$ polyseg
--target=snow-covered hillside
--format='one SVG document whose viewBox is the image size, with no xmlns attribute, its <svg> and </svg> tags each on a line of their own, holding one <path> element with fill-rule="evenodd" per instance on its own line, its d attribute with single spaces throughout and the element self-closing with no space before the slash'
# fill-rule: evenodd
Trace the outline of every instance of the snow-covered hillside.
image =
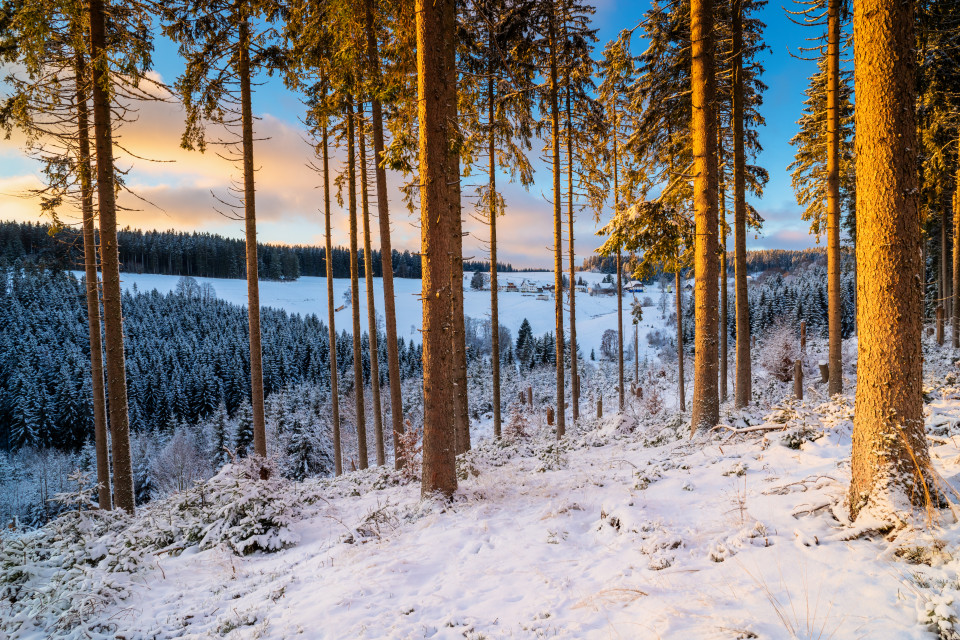
<svg viewBox="0 0 960 640">
<path fill-rule="evenodd" d="M 387 467 L 303 482 L 249 479 L 241 466 L 227 466 L 216 478 L 186 492 L 144 506 L 133 521 L 117 514 L 69 514 L 40 531 L 0 540 L 0 638 L 325 638 L 460 638 L 891 639 L 950 639 L 960 614 L 960 528 L 950 510 L 933 511 L 934 520 L 891 531 L 869 522 L 849 523 L 845 506 L 851 445 L 852 391 L 831 401 L 814 382 L 801 403 L 789 400 L 789 385 L 764 385 L 751 411 L 723 411 L 724 428 L 689 439 L 683 414 L 652 414 L 642 401 L 632 400 L 625 413 L 583 420 L 559 446 L 538 409 L 511 418 L 526 425 L 527 436 L 496 442 L 489 439 L 458 460 L 460 486 L 451 504 L 420 498 L 419 486 Z M 960 434 L 960 394 L 948 355 L 928 347 L 927 422 L 936 472 L 955 486 L 960 464 L 955 436 Z M 242 554 L 247 545 L 280 551 Z"/>
<path fill-rule="evenodd" d="M 315 314 L 325 321 L 327 314 L 326 278 L 302 277 L 294 282 L 260 281 L 260 296 L 262 306 L 282 309 L 290 313 Z M 534 294 L 502 291 L 499 298 L 500 323 L 510 329 L 514 338 L 524 318 L 528 319 L 535 336 L 554 330 L 554 299 L 540 299 Z M 612 296 L 591 296 L 581 292 L 576 298 L 578 339 L 583 353 L 588 357 L 591 349 L 599 350 L 603 330 L 616 328 L 616 298 Z M 421 280 L 397 278 L 395 284 L 398 333 L 419 343 L 422 324 Z M 179 276 L 122 273 L 123 288 L 131 288 L 135 285 L 142 291 L 157 290 L 163 293 L 175 290 Z M 640 301 L 649 296 L 656 305 L 645 308 L 640 337 L 641 359 L 647 352 L 646 332 L 663 327 L 664 322 L 657 307 L 662 293 L 658 288 L 649 286 L 644 293 L 635 294 Z M 197 283 L 211 283 L 220 299 L 245 306 L 247 299 L 247 281 L 240 279 L 197 278 Z M 476 318 L 490 318 L 490 291 L 476 291 L 469 288 L 470 274 L 465 274 L 464 306 L 466 315 Z M 553 284 L 553 274 L 549 272 L 509 273 L 499 275 L 501 287 L 513 282 L 518 288 L 525 279 L 537 284 Z M 345 304 L 343 296 L 350 288 L 350 279 L 334 279 L 335 309 Z M 624 331 L 632 335 L 632 325 L 629 313 L 634 294 L 626 294 L 624 298 Z M 350 305 L 335 314 L 339 330 L 350 329 Z M 365 282 L 360 279 L 360 291 L 362 326 L 367 327 Z M 378 315 L 383 313 L 382 278 L 374 278 Z M 577 275 L 590 285 L 603 280 L 604 274 L 585 272 Z M 669 298 L 668 313 L 673 311 L 673 295 Z M 565 325 L 569 316 L 566 310 Z"/>
</svg>

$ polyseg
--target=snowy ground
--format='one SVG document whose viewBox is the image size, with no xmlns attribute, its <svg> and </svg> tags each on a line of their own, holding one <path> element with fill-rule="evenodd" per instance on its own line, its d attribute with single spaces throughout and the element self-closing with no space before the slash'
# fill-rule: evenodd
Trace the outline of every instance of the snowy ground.
<svg viewBox="0 0 960 640">
<path fill-rule="evenodd" d="M 261 306 L 277 308 L 302 315 L 315 314 L 326 322 L 327 315 L 326 278 L 302 277 L 294 282 L 260 281 Z M 499 298 L 500 323 L 510 329 L 514 339 L 524 318 L 528 319 L 536 336 L 555 329 L 553 297 L 540 301 L 535 294 L 501 291 Z M 587 357 L 593 348 L 598 352 L 604 330 L 616 328 L 616 298 L 611 296 L 592 296 L 579 292 L 576 298 L 578 334 L 581 349 Z M 419 343 L 422 325 L 421 283 L 419 279 L 396 278 L 395 285 L 398 333 Z M 125 290 L 135 286 L 142 291 L 157 290 L 163 293 L 175 290 L 179 276 L 123 273 L 122 279 Z M 240 279 L 195 278 L 198 283 L 211 283 L 219 298 L 236 304 L 247 305 L 247 281 Z M 663 323 L 658 310 L 661 290 L 654 286 L 635 296 L 641 300 L 649 296 L 656 306 L 645 308 L 640 337 L 641 359 L 647 352 L 646 332 L 662 327 Z M 465 274 L 464 306 L 466 315 L 476 318 L 490 318 L 490 291 L 476 291 L 469 288 L 470 274 Z M 553 274 L 549 272 L 500 274 L 501 287 L 512 281 L 519 286 L 524 279 L 539 284 L 553 283 Z M 350 279 L 334 278 L 335 309 L 344 304 L 343 294 L 350 288 Z M 632 336 L 632 327 L 629 313 L 634 294 L 626 294 L 624 298 L 624 331 Z M 336 313 L 336 320 L 339 331 L 350 327 L 350 306 Z M 360 279 L 361 325 L 367 327 L 366 293 L 365 282 Z M 378 315 L 383 313 L 382 278 L 374 278 L 374 286 Z M 588 285 L 603 279 L 604 274 L 586 272 L 578 274 Z M 668 314 L 673 308 L 673 296 L 669 295 Z M 565 324 L 570 316 L 566 310 Z M 74 272 L 80 278 L 83 272 Z"/>
<path fill-rule="evenodd" d="M 960 610 L 960 525 L 944 510 L 928 532 L 910 529 L 886 536 L 847 523 L 843 503 L 849 477 L 852 395 L 828 402 L 816 384 L 810 384 L 805 403 L 767 401 L 788 394 L 786 386 L 765 393 L 767 407 L 740 414 L 725 408 L 724 422 L 737 427 L 766 425 L 770 430 L 735 435 L 719 431 L 689 440 L 681 415 L 643 416 L 641 406 L 631 405 L 625 413 L 587 422 L 559 449 L 538 416 L 531 417 L 533 437 L 512 445 L 487 441 L 459 461 L 460 486 L 452 505 L 420 500 L 418 483 L 404 484 L 392 470 L 377 469 L 282 487 L 269 500 L 298 506 L 289 528 L 300 542 L 279 553 L 236 556 L 226 544 L 206 549 L 181 541 L 170 545 L 171 553 L 148 553 L 135 574 L 110 573 L 128 592 L 124 599 L 94 607 L 77 637 L 158 638 L 638 638 L 717 639 L 936 638 L 927 625 L 942 620 L 945 639 Z M 927 422 L 936 470 L 956 486 L 960 465 L 960 389 L 950 373 L 928 379 Z M 173 529 L 179 508 L 162 501 L 145 508 L 137 522 Z M 0 623 L 0 638 L 38 638 L 51 636 L 49 628 Z M 92 592 L 103 575 L 98 568 L 81 584 Z M 45 624 L 45 608 L 37 608 L 37 623 Z"/>
</svg>

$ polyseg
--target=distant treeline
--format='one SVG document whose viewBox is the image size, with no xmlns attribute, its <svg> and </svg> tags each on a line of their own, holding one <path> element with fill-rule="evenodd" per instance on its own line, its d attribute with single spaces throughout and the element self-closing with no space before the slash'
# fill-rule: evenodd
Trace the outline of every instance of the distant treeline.
<svg viewBox="0 0 960 640">
<path fill-rule="evenodd" d="M 118 232 L 121 270 L 125 272 L 217 278 L 246 278 L 245 241 L 207 233 L 187 233 L 172 231 L 141 231 L 127 228 Z M 18 260 L 49 268 L 68 269 L 81 269 L 83 256 L 81 232 L 69 227 L 51 237 L 48 224 L 0 222 L 0 262 L 10 265 Z M 301 245 L 289 246 L 258 244 L 258 273 L 262 280 L 295 280 L 301 276 L 326 276 L 325 248 Z M 421 279 L 421 259 L 419 254 L 394 250 L 392 260 L 394 277 Z M 332 251 L 332 265 L 334 278 L 350 277 L 350 250 L 336 246 Z M 464 271 L 489 271 L 490 263 L 483 261 L 464 261 Z M 373 250 L 372 265 L 374 277 L 382 277 L 382 265 L 379 251 Z M 515 272 L 511 264 L 497 264 L 501 272 Z M 365 275 L 362 250 L 359 254 L 360 274 Z"/>
<path fill-rule="evenodd" d="M 819 264 L 826 265 L 826 249 L 822 247 L 799 250 L 767 249 L 763 250 L 752 250 L 747 252 L 747 268 L 750 273 L 764 272 L 772 269 L 787 272 L 793 271 L 801 267 Z M 603 273 L 616 273 L 616 260 L 614 256 L 606 256 L 592 255 L 585 258 L 579 270 Z M 734 269 L 734 254 L 731 250 L 727 255 L 727 270 L 732 274 Z M 623 255 L 623 260 L 626 270 L 629 256 Z M 661 272 L 657 271 L 651 279 L 655 281 Z"/>
</svg>

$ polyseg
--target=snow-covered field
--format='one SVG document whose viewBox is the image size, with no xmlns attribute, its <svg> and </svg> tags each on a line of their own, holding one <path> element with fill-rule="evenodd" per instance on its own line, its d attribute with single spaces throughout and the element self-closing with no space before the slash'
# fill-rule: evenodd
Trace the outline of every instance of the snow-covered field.
<svg viewBox="0 0 960 640">
<path fill-rule="evenodd" d="M 326 278 L 303 277 L 293 282 L 261 281 L 260 286 L 261 306 L 278 308 L 302 315 L 315 314 L 325 321 L 327 316 Z M 514 339 L 524 318 L 528 319 L 536 336 L 554 330 L 554 299 L 541 300 L 534 294 L 502 291 L 499 298 L 500 323 L 510 329 Z M 576 296 L 578 340 L 585 357 L 593 349 L 599 350 L 603 330 L 616 328 L 616 298 L 611 296 L 592 296 L 581 293 Z M 395 285 L 398 333 L 419 343 L 422 324 L 421 283 L 419 279 L 396 278 Z M 163 293 L 175 290 L 179 276 L 122 273 L 122 279 L 125 290 L 136 285 L 140 291 L 158 290 Z M 236 304 L 247 305 L 246 281 L 241 279 L 195 278 L 199 284 L 208 283 L 213 286 L 219 298 Z M 649 296 L 656 306 L 645 308 L 640 337 L 641 359 L 647 351 L 646 332 L 663 326 L 663 322 L 657 309 L 661 294 L 659 287 L 653 286 L 635 297 L 641 300 Z M 464 306 L 466 315 L 476 318 L 490 318 L 490 291 L 476 291 L 469 288 L 470 274 L 465 274 Z M 511 281 L 519 286 L 525 279 L 540 284 L 553 283 L 553 274 L 549 272 L 500 274 L 501 287 Z M 351 288 L 349 279 L 334 279 L 335 309 L 344 304 L 343 294 Z M 633 335 L 629 313 L 634 294 L 626 294 L 624 298 L 624 332 Z M 338 330 L 350 329 L 350 305 L 335 314 Z M 361 321 L 365 331 L 367 326 L 365 282 L 360 279 Z M 382 279 L 374 278 L 377 313 L 383 313 Z M 604 274 L 586 272 L 578 274 L 588 285 L 603 280 Z M 673 295 L 669 296 L 668 314 L 673 310 Z M 565 313 L 565 326 L 569 318 L 568 309 Z M 79 278 L 83 272 L 74 272 Z"/>
</svg>

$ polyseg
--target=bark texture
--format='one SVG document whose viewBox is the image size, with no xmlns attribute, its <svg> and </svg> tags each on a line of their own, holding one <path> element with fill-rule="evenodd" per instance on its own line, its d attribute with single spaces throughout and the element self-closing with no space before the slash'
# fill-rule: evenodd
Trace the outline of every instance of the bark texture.
<svg viewBox="0 0 960 640">
<path fill-rule="evenodd" d="M 257 456 L 266 457 L 266 446 L 260 317 L 255 196 L 253 145 L 253 122 L 251 98 L 251 78 L 249 53 L 250 43 L 248 18 L 242 17 L 239 27 L 239 58 L 238 71 L 240 78 L 244 196 L 244 205 L 247 283 L 248 287 L 248 313 L 250 360 L 251 394 L 254 434 L 254 451 Z"/>
<path fill-rule="evenodd" d="M 922 477 L 930 469 L 922 413 L 922 311 L 920 303 L 920 223 L 918 211 L 917 138 L 914 107 L 914 6 L 910 0 L 856 0 L 854 4 L 856 111 L 857 244 L 859 317 L 858 367 L 851 470 L 850 505 L 853 518 L 865 505 L 893 500 L 896 509 L 902 496 L 918 507 L 928 499 Z"/>
<path fill-rule="evenodd" d="M 357 225 L 355 124 L 353 99 L 350 97 L 347 106 L 347 141 L 348 201 L 349 229 L 350 241 L 351 305 L 353 330 L 352 343 L 353 349 L 354 391 L 356 422 L 356 431 L 358 443 L 358 469 L 364 469 L 368 467 L 364 388 L 363 378 L 359 292 L 358 277 L 358 229 Z"/>
<path fill-rule="evenodd" d="M 385 464 L 385 452 L 380 389 L 378 336 L 376 318 L 376 310 L 373 280 L 368 181 L 367 175 L 366 132 L 362 102 L 359 106 L 358 133 L 360 156 L 361 204 L 363 212 L 364 268 L 368 323 L 368 339 L 370 359 L 370 373 L 372 397 L 372 407 L 374 426 L 376 464 L 380 466 Z"/>
<path fill-rule="evenodd" d="M 459 179 L 455 152 L 450 146 L 455 134 L 456 86 L 446 82 L 451 73 L 452 54 L 455 44 L 456 0 L 416 0 L 420 192 L 421 200 L 421 253 L 423 257 L 423 364 L 424 410 L 422 493 L 427 496 L 438 492 L 449 497 L 457 488 L 455 461 L 456 434 L 450 410 L 454 400 L 451 314 L 452 254 L 459 213 L 451 183 Z"/>
<path fill-rule="evenodd" d="M 828 392 L 831 396 L 842 392 L 842 350 L 841 327 L 842 307 L 840 275 L 840 183 L 839 175 L 840 123 L 839 97 L 840 93 L 840 73 L 839 66 L 840 50 L 840 0 L 828 0 L 827 94 L 827 139 L 826 186 L 828 301 L 828 322 L 829 344 L 828 362 L 829 370 Z"/>
<path fill-rule="evenodd" d="M 686 411 L 685 385 L 684 362 L 684 355 L 682 321 L 683 316 L 682 307 L 682 293 L 679 267 L 675 273 L 675 287 L 677 326 L 678 383 L 678 394 L 681 411 Z"/>
<path fill-rule="evenodd" d="M 564 343 L 562 289 L 563 267 L 561 185 L 559 107 L 558 64 L 558 49 L 556 21 L 557 2 L 551 1 L 549 24 L 550 58 L 550 83 L 549 87 L 551 116 L 554 223 L 554 266 L 555 284 L 556 368 L 557 421 L 556 432 L 558 440 L 565 435 L 565 410 L 564 357 Z"/>
<path fill-rule="evenodd" d="M 496 114 L 495 60 L 491 55 L 488 70 L 487 88 L 488 120 L 490 130 L 488 143 L 490 208 L 488 213 L 490 230 L 490 254 L 492 353 L 493 428 L 495 437 L 500 439 L 502 432 L 500 374 L 499 315 L 498 298 L 497 232 L 496 169 L 497 171 L 495 127 Z M 493 34 L 490 38 L 491 51 L 493 48 Z"/>
<path fill-rule="evenodd" d="M 960 200 L 956 194 L 960 194 L 960 168 L 958 168 L 955 179 L 957 187 L 954 192 L 952 207 L 953 236 L 954 240 L 952 248 L 952 268 L 951 281 L 955 283 L 960 282 L 960 243 L 955 240 L 960 237 Z M 952 307 L 954 311 L 951 319 L 952 335 L 952 349 L 960 349 L 960 312 L 960 306 L 957 302 L 956 288 L 954 288 L 951 295 Z"/>
<path fill-rule="evenodd" d="M 91 153 L 89 134 L 89 108 L 86 87 L 87 67 L 84 55 L 78 52 L 76 56 L 78 139 L 78 162 L 82 212 L 82 231 L 84 255 L 85 286 L 90 346 L 94 428 L 99 508 L 107 510 L 112 508 L 110 481 L 104 377 L 103 350 L 101 336 L 101 321 L 96 239 L 94 217 Z"/>
<path fill-rule="evenodd" d="M 728 320 L 727 299 L 727 293 L 726 216 L 726 172 L 718 168 L 719 200 L 718 232 L 719 236 L 719 322 L 718 326 L 719 348 L 719 402 L 725 402 L 727 398 L 728 373 L 727 364 L 727 324 Z M 718 113 L 718 164 L 721 168 L 724 162 L 723 133 Z"/>
<path fill-rule="evenodd" d="M 694 159 L 695 267 L 695 339 L 694 384 L 691 429 L 691 434 L 700 429 L 709 429 L 716 425 L 719 419 L 717 344 L 718 301 L 717 296 L 718 259 L 717 226 L 717 165 L 715 99 L 715 73 L 713 35 L 713 0 L 691 0 L 692 80 L 692 147 Z"/>
<path fill-rule="evenodd" d="M 746 407 L 750 402 L 752 395 L 751 349 L 746 254 L 746 220 L 745 179 L 743 58 L 742 0 L 734 0 L 733 18 L 734 22 L 733 62 L 734 84 L 733 100 L 731 117 L 734 129 L 734 244 L 736 348 L 734 404 L 736 408 Z"/>
<path fill-rule="evenodd" d="M 97 188 L 100 222 L 100 254 L 103 288 L 105 355 L 113 463 L 113 499 L 116 506 L 132 514 L 136 510 L 130 447 L 128 407 L 123 333 L 119 261 L 117 233 L 112 123 L 111 118 L 110 80 L 106 56 L 105 6 L 103 0 L 90 0 L 89 5 L 93 112 L 96 150 Z"/>
<path fill-rule="evenodd" d="M 324 204 L 325 238 L 325 259 L 328 309 L 329 347 L 331 391 L 331 405 L 333 428 L 333 437 L 335 468 L 335 475 L 339 477 L 343 473 L 340 420 L 339 393 L 335 317 L 335 307 L 333 281 L 331 223 L 328 132 L 326 125 L 323 125 L 323 159 Z"/>
<path fill-rule="evenodd" d="M 389 199 L 387 195 L 386 172 L 384 166 L 384 139 L 382 105 L 378 94 L 374 94 L 372 101 L 372 124 L 375 159 L 375 170 L 384 298 L 384 315 L 387 344 L 387 359 L 390 389 L 391 418 L 395 456 L 395 466 L 398 470 L 402 465 L 402 459 L 397 455 L 399 438 L 404 430 L 396 319 L 396 308 L 392 259 L 392 246 L 389 211 Z M 365 0 L 365 24 L 367 43 L 367 53 L 375 81 L 379 83 L 382 77 L 374 24 L 374 0 Z"/>
<path fill-rule="evenodd" d="M 576 319 L 576 278 L 575 255 L 574 216 L 574 189 L 573 170 L 574 162 L 573 149 L 572 110 L 571 89 L 568 85 L 566 91 L 567 147 L 568 166 L 567 164 L 568 216 L 569 276 L 570 283 L 569 296 L 571 375 L 571 393 L 572 419 L 575 423 L 579 418 L 579 382 L 577 353 Z"/>
</svg>

